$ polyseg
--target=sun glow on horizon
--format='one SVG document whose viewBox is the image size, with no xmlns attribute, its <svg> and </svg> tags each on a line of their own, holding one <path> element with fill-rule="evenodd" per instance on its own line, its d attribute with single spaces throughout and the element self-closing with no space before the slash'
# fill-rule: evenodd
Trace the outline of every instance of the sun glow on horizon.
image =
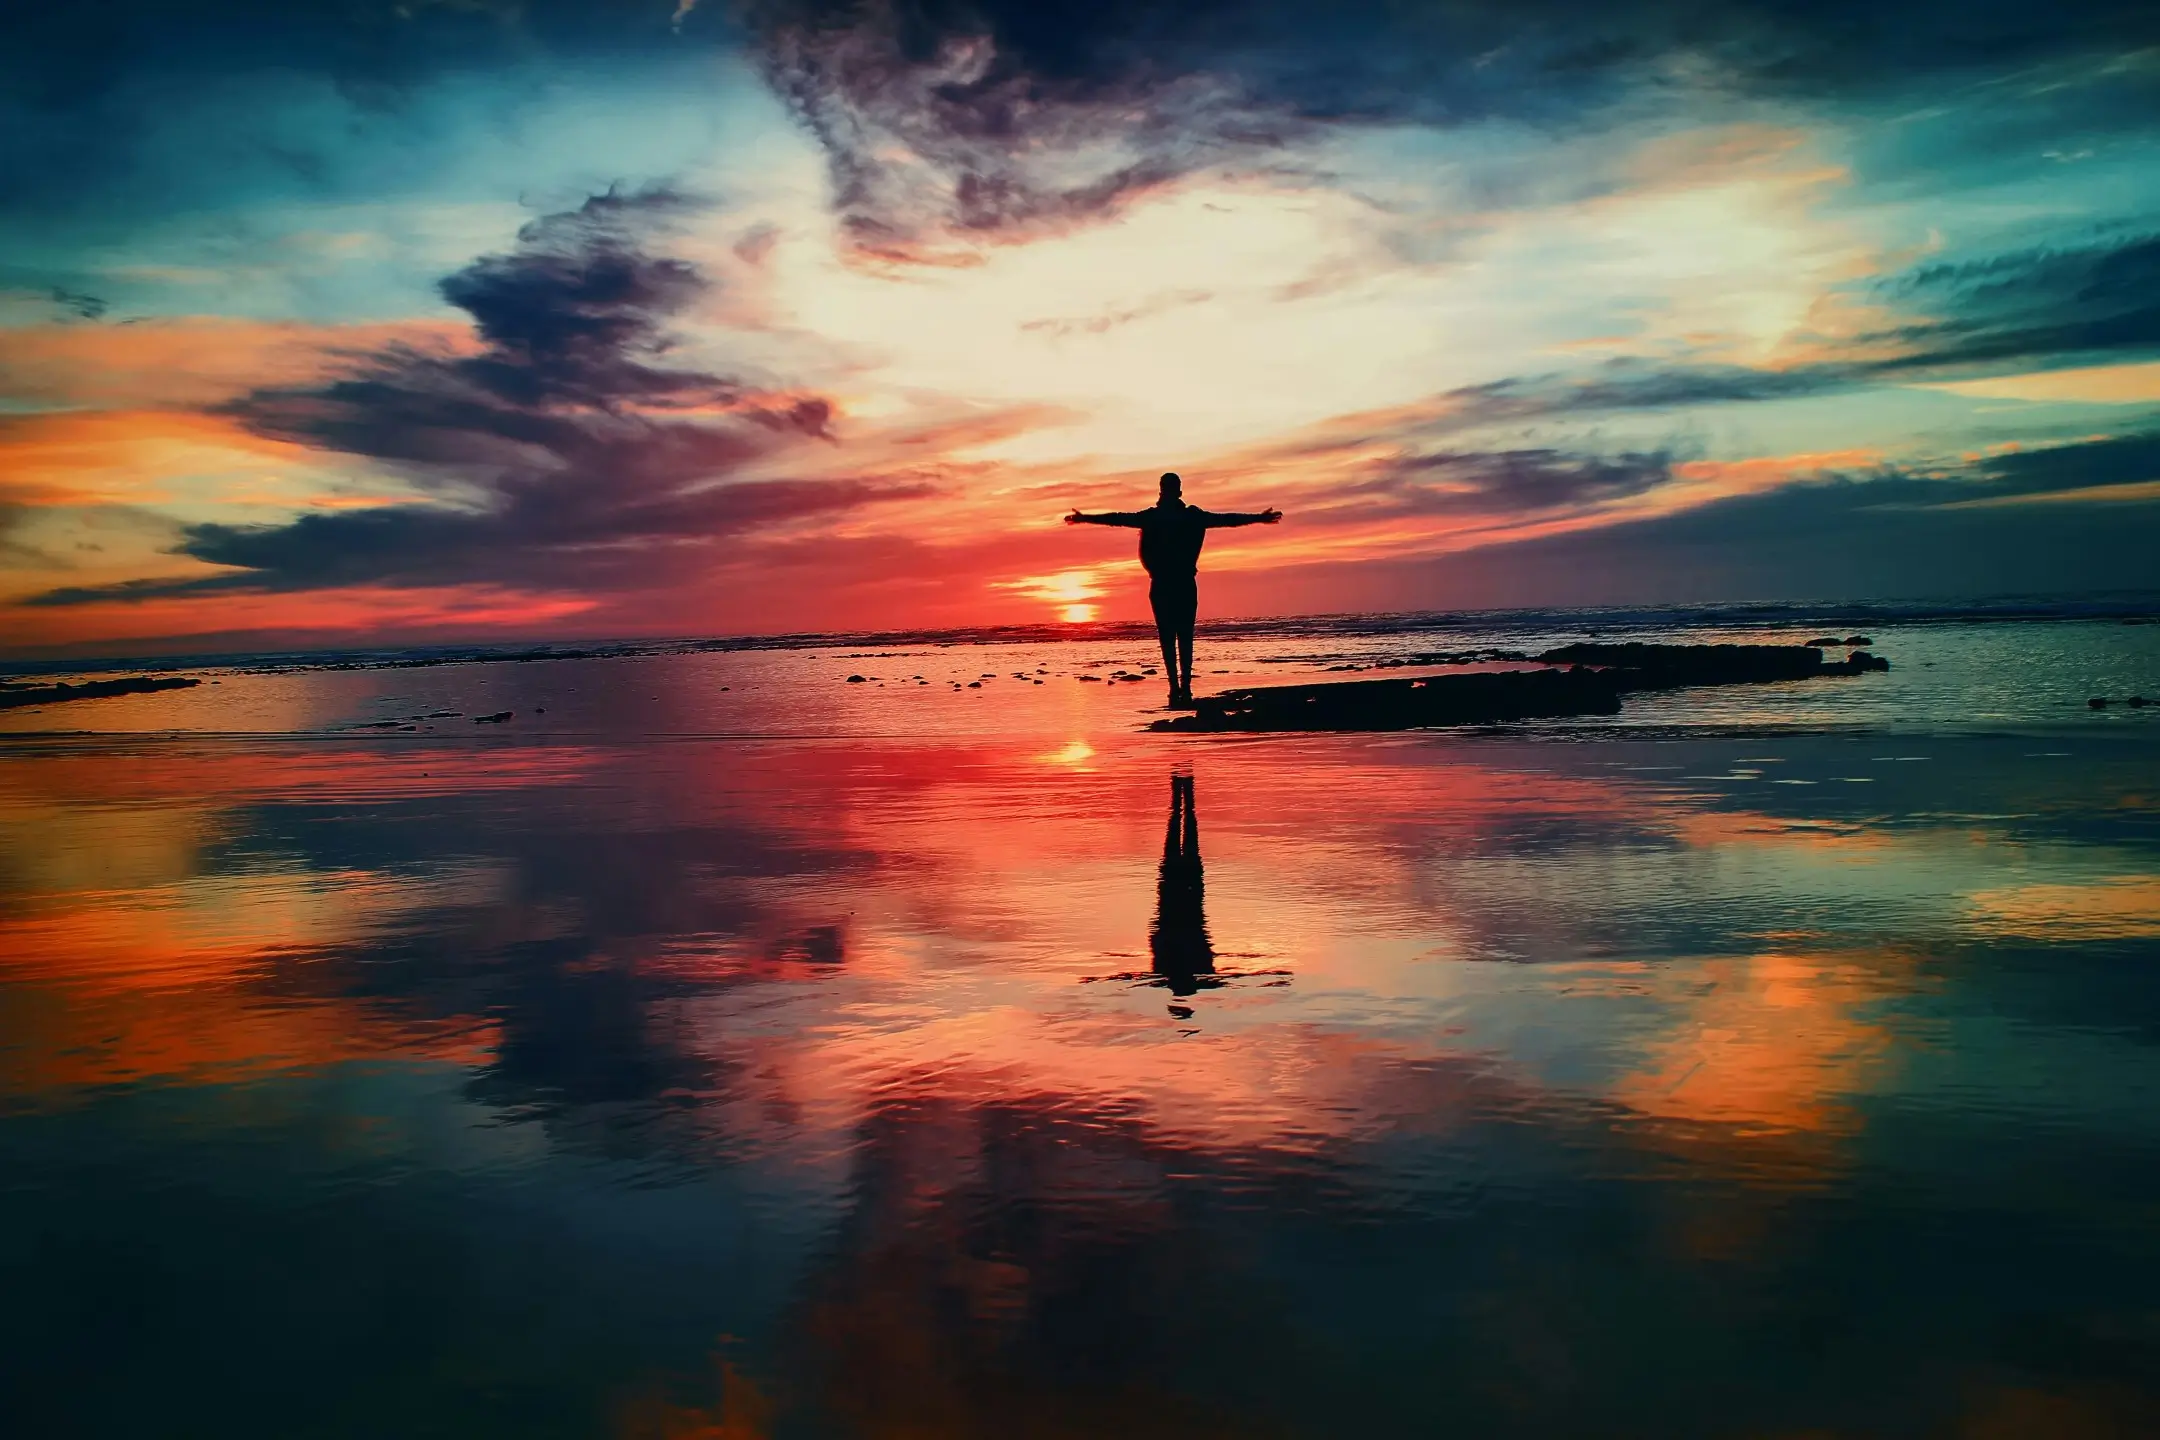
<svg viewBox="0 0 2160 1440">
<path fill-rule="evenodd" d="M 1016 592 L 1029 599 L 1047 602 L 1055 607 L 1058 618 L 1065 623 L 1085 623 L 1097 619 L 1099 607 L 1095 602 L 1101 600 L 1100 572 L 1094 569 L 1075 569 L 1047 575 L 1026 577 L 1018 580 L 993 582 L 995 588 Z"/>
</svg>

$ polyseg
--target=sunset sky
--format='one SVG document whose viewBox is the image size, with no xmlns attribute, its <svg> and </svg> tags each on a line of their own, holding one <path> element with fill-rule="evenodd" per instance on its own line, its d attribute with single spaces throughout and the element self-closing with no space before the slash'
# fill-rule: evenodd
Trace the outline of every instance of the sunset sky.
<svg viewBox="0 0 2160 1440">
<path fill-rule="evenodd" d="M 1174 468 L 1198 505 L 1286 511 L 1283 526 L 1216 537 L 1204 566 L 1203 615 L 1676 601 L 1970 597 L 2151 588 L 2160 547 L 2160 11 L 2145 2 L 1863 4 L 1861 0 L 1190 0 L 342 0 L 316 5 L 96 0 L 12 17 L 0 84 L 0 652 L 131 652 L 437 639 L 714 634 L 1135 618 L 1146 612 L 1130 535 L 1059 524 L 1068 508 L 1137 508 Z"/>
</svg>

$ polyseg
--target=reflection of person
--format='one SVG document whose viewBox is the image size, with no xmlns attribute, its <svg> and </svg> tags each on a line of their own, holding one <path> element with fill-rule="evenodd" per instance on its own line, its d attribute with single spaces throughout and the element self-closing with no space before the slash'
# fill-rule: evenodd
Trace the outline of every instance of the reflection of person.
<svg viewBox="0 0 2160 1440">
<path fill-rule="evenodd" d="M 1166 980 L 1173 994 L 1182 998 L 1196 993 L 1215 974 L 1214 954 L 1207 930 L 1204 909 L 1204 880 L 1198 840 L 1194 779 L 1189 775 L 1173 775 L 1170 812 L 1158 882 L 1158 906 L 1149 937 L 1154 972 Z"/>
<path fill-rule="evenodd" d="M 1139 557 L 1150 578 L 1150 596 L 1171 691 L 1171 707 L 1191 707 L 1193 633 L 1197 607 L 1197 565 L 1207 529 L 1278 523 L 1282 512 L 1272 509 L 1255 513 L 1214 513 L 1183 503 L 1180 476 L 1170 472 L 1161 476 L 1158 504 L 1143 511 L 1084 514 L 1076 510 L 1065 517 L 1068 524 L 1095 524 L 1140 529 Z"/>
</svg>

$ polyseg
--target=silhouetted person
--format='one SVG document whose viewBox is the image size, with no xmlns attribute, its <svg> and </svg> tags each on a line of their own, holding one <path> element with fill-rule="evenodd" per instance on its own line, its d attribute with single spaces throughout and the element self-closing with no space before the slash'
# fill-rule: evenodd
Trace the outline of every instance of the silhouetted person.
<svg viewBox="0 0 2160 1440">
<path fill-rule="evenodd" d="M 1199 850 L 1193 776 L 1172 775 L 1171 806 L 1158 882 L 1158 904 L 1149 939 L 1154 973 L 1165 978 L 1174 996 L 1191 997 L 1204 983 L 1199 977 L 1215 975 L 1214 954 L 1205 921 L 1203 868 Z"/>
<path fill-rule="evenodd" d="M 1282 512 L 1272 509 L 1256 513 L 1215 513 L 1184 504 L 1178 474 L 1162 474 L 1158 504 L 1143 511 L 1087 514 L 1075 510 L 1066 517 L 1067 524 L 1096 524 L 1140 529 L 1139 557 L 1150 578 L 1150 596 L 1171 691 L 1172 707 L 1191 706 L 1193 636 L 1197 607 L 1197 566 L 1207 529 L 1278 523 Z"/>
</svg>

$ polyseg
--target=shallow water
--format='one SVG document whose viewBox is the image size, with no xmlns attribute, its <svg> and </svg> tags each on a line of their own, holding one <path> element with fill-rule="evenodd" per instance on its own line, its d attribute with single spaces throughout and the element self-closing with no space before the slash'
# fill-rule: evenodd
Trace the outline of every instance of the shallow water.
<svg viewBox="0 0 2160 1440">
<path fill-rule="evenodd" d="M 694 736 L 938 738 L 1126 733 L 1159 716 L 1167 693 L 1151 638 L 977 642 L 915 640 L 735 650 L 665 650 L 592 658 L 399 665 L 394 654 L 342 660 L 246 661 L 175 667 L 203 682 L 195 689 L 0 710 L 0 734 L 101 733 L 306 734 L 469 734 L 477 717 L 511 710 L 518 732 L 562 740 Z M 1968 617 L 1870 623 L 1866 637 L 1894 666 L 1887 674 L 1632 697 L 1619 717 L 1585 717 L 1524 727 L 1533 732 L 1805 729 L 1911 733 L 2037 731 L 2150 733 L 2160 722 L 2160 623 L 2078 620 L 1976 622 Z M 1815 626 L 1697 623 L 1655 614 L 1554 626 L 1551 616 L 1499 614 L 1471 626 L 1438 622 L 1348 634 L 1322 623 L 1270 622 L 1263 631 L 1202 636 L 1195 686 L 1202 694 L 1245 686 L 1442 673 L 1467 666 L 1400 663 L 1412 658 L 1490 650 L 1534 652 L 1586 638 L 1674 643 L 1798 643 L 1818 637 Z M 2156 702 L 2140 710 L 2122 703 L 2134 695 Z M 2086 703 L 2096 695 L 2116 702 L 2097 712 Z"/>
<path fill-rule="evenodd" d="M 944 649 L 941 669 L 850 652 L 706 655 L 226 677 L 195 692 L 56 708 L 277 733 L 16 737 L 0 749 L 0 1405 L 31 1435 L 495 1436 L 1216 1435 L 2072 1436 L 2152 1432 L 2160 1408 L 2160 762 L 2143 714 L 2084 711 L 2082 684 L 2138 685 L 2146 633 L 2056 626 L 2005 720 L 1978 716 L 1988 656 L 1945 638 L 1879 642 L 1894 672 L 1627 721 L 1655 734 L 1533 727 L 1502 735 L 1217 739 L 1136 734 L 1154 690 L 1073 679 L 1089 660 L 1144 662 L 1137 646 L 1041 647 L 1042 686 L 1015 647 Z M 432 733 L 353 731 L 370 717 L 464 709 Z M 1916 677 L 1895 704 L 1859 687 Z"/>
</svg>

